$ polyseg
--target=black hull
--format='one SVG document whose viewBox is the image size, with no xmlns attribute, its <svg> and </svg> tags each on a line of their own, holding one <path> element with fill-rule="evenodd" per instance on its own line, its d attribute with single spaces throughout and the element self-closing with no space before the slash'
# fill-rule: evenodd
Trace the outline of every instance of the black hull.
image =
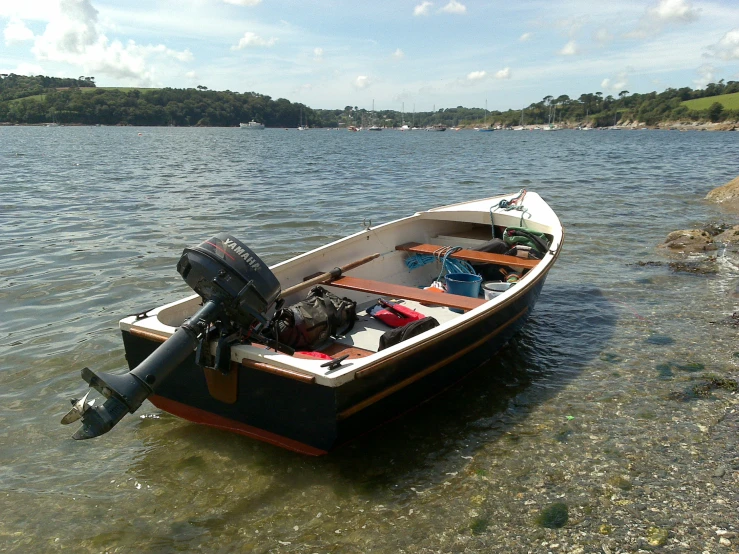
<svg viewBox="0 0 739 554">
<path fill-rule="evenodd" d="M 540 293 L 546 276 L 542 274 L 537 282 L 531 284 L 524 295 L 512 299 L 494 312 L 484 314 L 425 343 L 401 352 L 377 365 L 358 371 L 355 379 L 333 388 L 239 364 L 236 401 L 229 404 L 216 399 L 209 392 L 204 371 L 194 363 L 194 353 L 158 386 L 156 395 L 150 398 L 153 404 L 166 411 L 191 421 L 237 432 L 307 454 L 320 455 L 396 417 L 453 385 L 495 354 L 524 324 Z M 133 369 L 158 347 L 159 343 L 123 331 L 123 339 L 129 367 Z"/>
</svg>

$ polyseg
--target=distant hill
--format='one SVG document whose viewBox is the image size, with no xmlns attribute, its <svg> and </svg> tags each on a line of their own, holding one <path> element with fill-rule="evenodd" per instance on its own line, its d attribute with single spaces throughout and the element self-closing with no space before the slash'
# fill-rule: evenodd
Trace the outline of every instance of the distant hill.
<svg viewBox="0 0 739 554">
<path fill-rule="evenodd" d="M 739 92 L 729 94 L 725 94 L 695 99 L 682 102 L 682 104 L 691 110 L 701 111 L 702 110 L 708 110 L 713 103 L 717 102 L 723 105 L 724 109 L 729 110 L 739 110 Z"/>
<path fill-rule="evenodd" d="M 0 102 L 43 94 L 47 92 L 55 91 L 61 88 L 95 88 L 94 77 L 81 77 L 78 79 L 41 76 L 28 76 L 11 74 L 0 74 Z"/>
<path fill-rule="evenodd" d="M 576 98 L 548 95 L 541 100 L 519 109 L 500 111 L 459 106 L 428 112 L 404 113 L 394 110 L 369 111 L 350 104 L 340 109 L 314 109 L 282 98 L 276 99 L 254 92 L 213 91 L 202 85 L 188 89 L 119 87 L 96 87 L 93 76 L 76 79 L 39 76 L 32 77 L 0 73 L 0 124 L 40 124 L 49 123 L 94 125 L 205 126 L 237 126 L 242 122 L 255 120 L 269 127 L 294 128 L 306 122 L 311 127 L 333 127 L 370 124 L 379 121 L 388 127 L 398 127 L 404 124 L 421 127 L 437 124 L 464 127 L 536 125 L 607 127 L 618 125 L 654 125 L 682 122 L 729 122 L 729 128 L 739 120 L 739 81 L 712 83 L 701 89 L 669 88 L 662 92 L 634 93 L 623 89 L 616 97 L 599 92 L 582 94 Z"/>
</svg>

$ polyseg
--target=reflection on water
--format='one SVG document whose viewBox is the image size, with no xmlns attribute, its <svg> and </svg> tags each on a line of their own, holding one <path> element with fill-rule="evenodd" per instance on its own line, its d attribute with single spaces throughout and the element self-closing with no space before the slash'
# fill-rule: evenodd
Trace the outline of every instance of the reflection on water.
<svg viewBox="0 0 739 554">
<path fill-rule="evenodd" d="M 615 522 L 599 491 L 620 473 L 661 471 L 666 459 L 657 443 L 699 440 L 696 429 L 719 416 L 727 401 L 722 392 L 696 403 L 678 403 L 668 397 L 710 372 L 727 376 L 736 372 L 735 330 L 714 323 L 738 309 L 727 293 L 738 274 L 729 262 L 717 276 L 699 277 L 636 263 L 662 259 L 654 247 L 668 232 L 717 218 L 712 208 L 700 202 L 706 191 L 734 177 L 725 161 L 739 156 L 734 135 L 722 133 L 395 133 L 289 132 L 239 133 L 237 129 L 57 128 L 1 128 L 0 225 L 0 305 L 5 316 L 0 323 L 0 496 L 5 499 L 0 541 L 6 551 L 193 551 L 320 552 L 459 551 L 534 551 L 544 535 L 532 522 L 535 509 L 564 496 L 571 506 L 571 537 L 602 537 L 596 527 L 576 527 L 589 519 Z M 403 417 L 319 459 L 308 458 L 245 438 L 183 422 L 148 405 L 101 439 L 77 443 L 58 422 L 72 397 L 84 389 L 78 370 L 85 365 L 109 372 L 126 367 L 116 323 L 121 317 L 190 294 L 174 268 L 182 248 L 218 231 L 232 231 L 270 264 L 360 229 L 364 219 L 380 223 L 434 206 L 525 187 L 544 195 L 566 226 L 565 248 L 523 333 L 459 385 Z M 635 457 L 643 449 L 655 449 L 653 457 Z"/>
</svg>

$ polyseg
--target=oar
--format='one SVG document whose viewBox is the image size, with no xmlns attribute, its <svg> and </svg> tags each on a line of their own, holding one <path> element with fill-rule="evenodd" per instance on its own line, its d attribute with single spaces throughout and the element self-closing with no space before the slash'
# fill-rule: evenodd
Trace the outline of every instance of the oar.
<svg viewBox="0 0 739 554">
<path fill-rule="evenodd" d="M 380 257 L 379 252 L 372 255 L 350 263 L 344 266 L 335 268 L 328 272 L 323 273 L 286 289 L 282 290 L 281 295 L 283 298 L 294 293 L 310 287 L 316 284 L 325 283 L 337 279 L 345 272 L 367 263 L 374 259 Z"/>
</svg>

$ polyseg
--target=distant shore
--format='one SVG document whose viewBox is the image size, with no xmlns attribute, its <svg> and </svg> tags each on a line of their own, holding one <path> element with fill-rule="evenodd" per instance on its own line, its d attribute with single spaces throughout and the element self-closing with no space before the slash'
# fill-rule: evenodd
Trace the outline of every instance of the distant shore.
<svg viewBox="0 0 739 554">
<path fill-rule="evenodd" d="M 666 130 L 689 131 L 739 131 L 739 122 L 664 122 L 653 125 L 626 122 L 628 123 L 613 126 L 597 127 L 588 127 L 576 124 L 566 123 L 559 123 L 551 127 L 547 124 L 535 124 L 511 127 L 492 127 L 497 131 L 520 130 L 604 130 Z M 72 127 L 95 127 L 99 126 L 114 127 L 203 127 L 240 128 L 236 126 L 202 126 L 194 125 L 188 126 L 146 125 L 126 125 L 118 124 L 114 125 L 70 123 L 59 124 L 43 123 L 27 124 L 0 122 L 0 127 L 55 127 L 59 126 Z M 455 127 L 448 127 L 449 130 L 473 130 L 480 129 L 479 125 L 462 125 Z M 325 129 L 330 130 L 348 130 L 343 127 L 314 127 L 313 130 Z M 400 128 L 384 127 L 383 130 L 400 130 Z M 291 128 L 279 127 L 269 127 L 270 128 L 287 130 Z"/>
</svg>

